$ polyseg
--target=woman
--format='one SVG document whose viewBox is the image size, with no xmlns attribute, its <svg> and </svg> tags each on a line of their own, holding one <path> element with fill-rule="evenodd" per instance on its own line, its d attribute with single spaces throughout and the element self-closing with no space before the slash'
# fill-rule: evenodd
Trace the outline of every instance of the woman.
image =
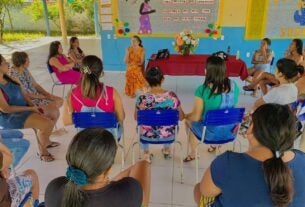
<svg viewBox="0 0 305 207">
<path fill-rule="evenodd" d="M 124 120 L 125 115 L 121 99 L 119 94 L 113 87 L 107 86 L 99 81 L 100 77 L 104 75 L 103 70 L 103 64 L 101 60 L 97 57 L 93 55 L 89 55 L 84 58 L 82 64 L 83 66 L 81 70 L 82 74 L 81 84 L 80 84 L 75 88 L 72 91 L 68 96 L 64 108 L 64 124 L 67 125 L 72 124 L 72 112 L 89 112 L 93 111 L 100 112 L 114 112 L 117 116 L 117 120 L 122 124 Z M 120 137 L 120 131 L 118 135 Z"/>
<path fill-rule="evenodd" d="M 18 83 L 14 81 L 5 74 L 8 72 L 9 65 L 0 54 L 0 128 L 9 129 L 15 129 L 32 128 L 38 130 L 38 140 L 39 153 L 37 153 L 39 157 L 42 161 L 49 162 L 54 160 L 54 157 L 48 152 L 47 148 L 52 147 L 52 143 L 49 139 L 51 133 L 53 128 L 54 128 L 55 122 L 51 120 L 44 115 L 44 111 L 40 108 L 36 106 L 32 105 L 31 101 L 26 99 L 24 95 L 25 93 L 21 88 Z"/>
<path fill-rule="evenodd" d="M 146 79 L 150 87 L 150 91 L 138 97 L 136 101 L 135 118 L 136 120 L 138 110 L 147 110 L 162 109 L 164 110 L 175 109 L 179 111 L 179 119 L 183 121 L 184 113 L 181 107 L 180 101 L 176 94 L 172 91 L 168 91 L 162 88 L 162 84 L 164 81 L 164 77 L 159 67 L 155 67 L 150 69 L 146 73 Z M 146 138 L 151 139 L 172 139 L 175 135 L 176 137 L 174 127 L 168 126 L 160 126 L 156 127 L 148 126 L 142 126 L 140 130 L 140 135 Z M 165 144 L 162 150 L 165 159 L 171 159 L 170 144 Z M 150 162 L 149 145 L 141 143 L 141 147 L 144 152 L 144 158 Z"/>
<path fill-rule="evenodd" d="M 138 89 L 143 90 L 147 84 L 144 77 L 143 72 L 144 63 L 145 57 L 145 50 L 142 45 L 142 41 L 138 36 L 134 36 L 131 41 L 132 46 L 126 49 L 126 54 L 124 60 L 124 61 L 127 66 L 126 77 L 125 94 L 131 98 L 135 98 L 136 96 L 136 92 Z"/>
<path fill-rule="evenodd" d="M 34 105 L 38 106 L 43 109 L 45 115 L 56 123 L 58 119 L 60 114 L 59 109 L 62 106 L 63 102 L 62 98 L 53 95 L 49 93 L 40 86 L 35 80 L 31 74 L 28 69 L 30 62 L 27 53 L 23 52 L 14 52 L 12 55 L 13 68 L 12 66 L 9 71 L 9 75 L 20 84 L 27 93 L 27 95 L 31 100 Z"/>
<path fill-rule="evenodd" d="M 138 33 L 141 34 L 151 34 L 152 32 L 151 24 L 149 14 L 155 13 L 157 11 L 153 9 L 151 9 L 151 5 L 150 7 L 149 2 L 151 0 L 143 0 L 145 1 L 141 4 L 139 12 L 140 14 L 141 15 L 139 20 L 140 24 L 140 28 Z"/>
<path fill-rule="evenodd" d="M 13 160 L 13 156 L 9 150 L 4 145 L 0 143 L 0 206 L 7 207 L 11 206 L 12 207 L 19 207 L 25 196 L 26 196 L 30 191 L 32 195 L 33 201 L 30 200 L 27 202 L 28 206 L 38 207 L 39 203 L 39 186 L 38 177 L 34 170 L 28 170 L 24 172 L 20 175 L 14 177 L 10 175 L 9 169 L 11 165 Z"/>
<path fill-rule="evenodd" d="M 248 73 L 249 77 L 245 81 L 252 82 L 252 78 L 251 80 L 250 76 L 252 76 L 254 80 L 260 76 L 263 72 L 270 71 L 270 66 L 273 56 L 273 51 L 269 49 L 269 48 L 271 44 L 271 40 L 268 38 L 264 38 L 261 42 L 261 44 L 260 49 L 255 51 L 253 55 L 251 63 L 253 64 L 253 67 L 252 67 L 248 69 Z M 256 96 L 256 91 L 257 93 L 256 87 L 253 92 L 253 96 Z"/>
<path fill-rule="evenodd" d="M 187 131 L 190 131 L 189 135 L 188 140 L 191 145 L 191 150 L 190 154 L 186 157 L 184 161 L 187 162 L 191 161 L 195 159 L 195 148 L 197 143 L 197 139 L 201 139 L 203 128 L 200 122 L 205 119 L 207 111 L 215 109 L 230 108 L 235 107 L 238 101 L 239 89 L 236 83 L 232 80 L 226 77 L 226 66 L 224 61 L 221 57 L 211 56 L 207 59 L 206 68 L 206 78 L 204 84 L 198 87 L 195 93 L 194 106 L 192 112 L 186 115 L 186 120 Z M 233 129 L 226 129 L 222 135 L 227 136 Z M 208 151 L 213 153 L 216 149 L 216 146 L 211 145 Z M 210 132 L 208 136 L 217 138 L 214 132 L 210 130 L 206 130 Z"/>
<path fill-rule="evenodd" d="M 71 37 L 70 42 L 70 48 L 68 54 L 71 59 L 75 64 L 74 68 L 78 69 L 78 71 L 81 67 L 82 61 L 85 56 L 85 55 L 81 48 L 80 49 L 79 39 L 76 37 Z"/>
<path fill-rule="evenodd" d="M 81 76 L 80 72 L 76 71 L 72 69 L 75 65 L 75 63 L 73 62 L 69 62 L 68 58 L 63 54 L 63 49 L 61 44 L 59 41 L 55 41 L 50 44 L 49 56 L 48 59 L 48 64 L 51 66 L 59 81 L 64 84 L 75 84 L 75 85 L 79 83 Z"/>
<path fill-rule="evenodd" d="M 260 98 L 255 102 L 254 107 L 256 108 L 266 103 L 275 103 L 279 104 L 284 105 L 290 104 L 296 101 L 297 101 L 298 93 L 297 89 L 294 83 L 294 81 L 299 74 L 303 74 L 304 70 L 303 66 L 297 65 L 294 60 L 284 58 L 279 60 L 276 65 L 275 77 L 279 84 L 278 86 L 271 89 L 267 94 Z"/>
<path fill-rule="evenodd" d="M 290 59 L 296 62 L 297 65 L 300 65 L 303 61 L 304 60 L 303 53 L 303 43 L 301 39 L 293 39 L 289 47 L 288 52 L 285 53 L 285 58 Z"/>
<path fill-rule="evenodd" d="M 115 139 L 111 133 L 101 128 L 90 128 L 82 131 L 75 136 L 70 145 L 66 157 L 68 165 L 66 177 L 60 177 L 55 179 L 48 184 L 45 195 L 45 204 L 49 207 L 83 207 L 87 206 L 102 207 L 140 207 L 142 204 L 147 207 L 149 202 L 150 186 L 150 166 L 146 161 L 142 161 L 120 173 L 110 181 L 109 177 L 116 154 L 117 146 Z"/>
<path fill-rule="evenodd" d="M 264 206 L 291 207 L 299 207 L 304 205 L 305 201 L 305 193 L 304 189 L 305 183 L 304 171 L 305 163 L 305 154 L 297 150 L 293 150 L 295 134 L 295 125 L 296 121 L 294 116 L 289 107 L 276 104 L 267 104 L 258 108 L 251 117 L 253 122 L 247 132 L 247 138 L 249 142 L 249 148 L 247 152 L 243 153 L 227 152 L 217 157 L 206 171 L 202 179 L 201 183 L 197 184 L 194 191 L 196 203 L 199 203 L 201 195 L 205 197 L 217 197 L 213 206 L 221 207 L 223 206 L 246 207 Z"/>
</svg>

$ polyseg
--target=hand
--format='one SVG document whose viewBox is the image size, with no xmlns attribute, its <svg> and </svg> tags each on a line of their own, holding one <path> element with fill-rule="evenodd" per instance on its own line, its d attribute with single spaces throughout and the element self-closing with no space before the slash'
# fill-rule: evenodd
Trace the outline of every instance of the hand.
<svg viewBox="0 0 305 207">
<path fill-rule="evenodd" d="M 36 106 L 32 106 L 31 108 L 30 106 L 30 111 L 35 112 L 33 113 L 43 114 L 43 111 L 40 107 Z"/>
<path fill-rule="evenodd" d="M 149 12 L 154 13 L 157 11 L 154 9 Z"/>
</svg>

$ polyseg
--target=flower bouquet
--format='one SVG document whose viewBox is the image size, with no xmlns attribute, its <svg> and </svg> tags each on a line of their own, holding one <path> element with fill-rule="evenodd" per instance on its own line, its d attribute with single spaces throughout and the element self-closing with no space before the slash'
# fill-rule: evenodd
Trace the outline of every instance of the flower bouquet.
<svg viewBox="0 0 305 207">
<path fill-rule="evenodd" d="M 186 56 L 187 55 L 191 54 L 189 53 L 194 53 L 199 43 L 199 39 L 195 39 L 193 36 L 193 32 L 191 31 L 184 31 L 177 35 L 174 42 L 173 41 L 173 45 L 176 51 L 181 54 Z"/>
</svg>

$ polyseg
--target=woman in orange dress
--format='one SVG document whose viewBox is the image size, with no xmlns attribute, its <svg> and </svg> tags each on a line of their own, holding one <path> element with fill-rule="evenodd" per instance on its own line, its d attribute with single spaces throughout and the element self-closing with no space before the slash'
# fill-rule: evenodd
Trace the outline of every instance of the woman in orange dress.
<svg viewBox="0 0 305 207">
<path fill-rule="evenodd" d="M 142 41 L 138 36 L 134 36 L 131 41 L 131 47 L 127 48 L 126 50 L 126 54 L 124 60 L 124 61 L 127 66 L 126 77 L 125 94 L 130 97 L 135 98 L 136 96 L 136 91 L 139 90 L 145 90 L 147 83 L 144 77 L 143 72 L 144 63 L 145 57 L 145 50 L 142 45 Z"/>
</svg>

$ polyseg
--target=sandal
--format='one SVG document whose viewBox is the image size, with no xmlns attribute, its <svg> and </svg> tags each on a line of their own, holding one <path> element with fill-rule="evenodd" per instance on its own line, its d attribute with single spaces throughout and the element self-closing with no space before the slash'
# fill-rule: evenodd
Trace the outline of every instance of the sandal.
<svg viewBox="0 0 305 207">
<path fill-rule="evenodd" d="M 45 155 L 41 154 L 37 152 L 38 159 L 39 157 L 41 161 L 47 162 L 51 162 L 55 160 L 53 156 L 49 153 Z"/>
<path fill-rule="evenodd" d="M 51 142 L 51 144 L 47 145 L 48 150 L 50 148 L 54 148 L 60 146 L 60 143 L 56 142 Z"/>
<path fill-rule="evenodd" d="M 254 92 L 256 90 L 249 85 L 247 86 L 243 86 L 243 90 L 246 91 L 250 91 Z"/>
<path fill-rule="evenodd" d="M 186 163 L 191 161 L 195 160 L 195 157 L 193 157 L 190 155 L 189 155 L 182 161 Z"/>
<path fill-rule="evenodd" d="M 216 151 L 216 147 L 211 145 L 210 146 L 208 149 L 208 152 L 211 153 L 215 152 Z"/>
<path fill-rule="evenodd" d="M 163 147 L 162 150 L 161 150 L 163 154 L 165 160 L 170 160 L 172 157 L 168 151 L 167 153 Z"/>
</svg>

